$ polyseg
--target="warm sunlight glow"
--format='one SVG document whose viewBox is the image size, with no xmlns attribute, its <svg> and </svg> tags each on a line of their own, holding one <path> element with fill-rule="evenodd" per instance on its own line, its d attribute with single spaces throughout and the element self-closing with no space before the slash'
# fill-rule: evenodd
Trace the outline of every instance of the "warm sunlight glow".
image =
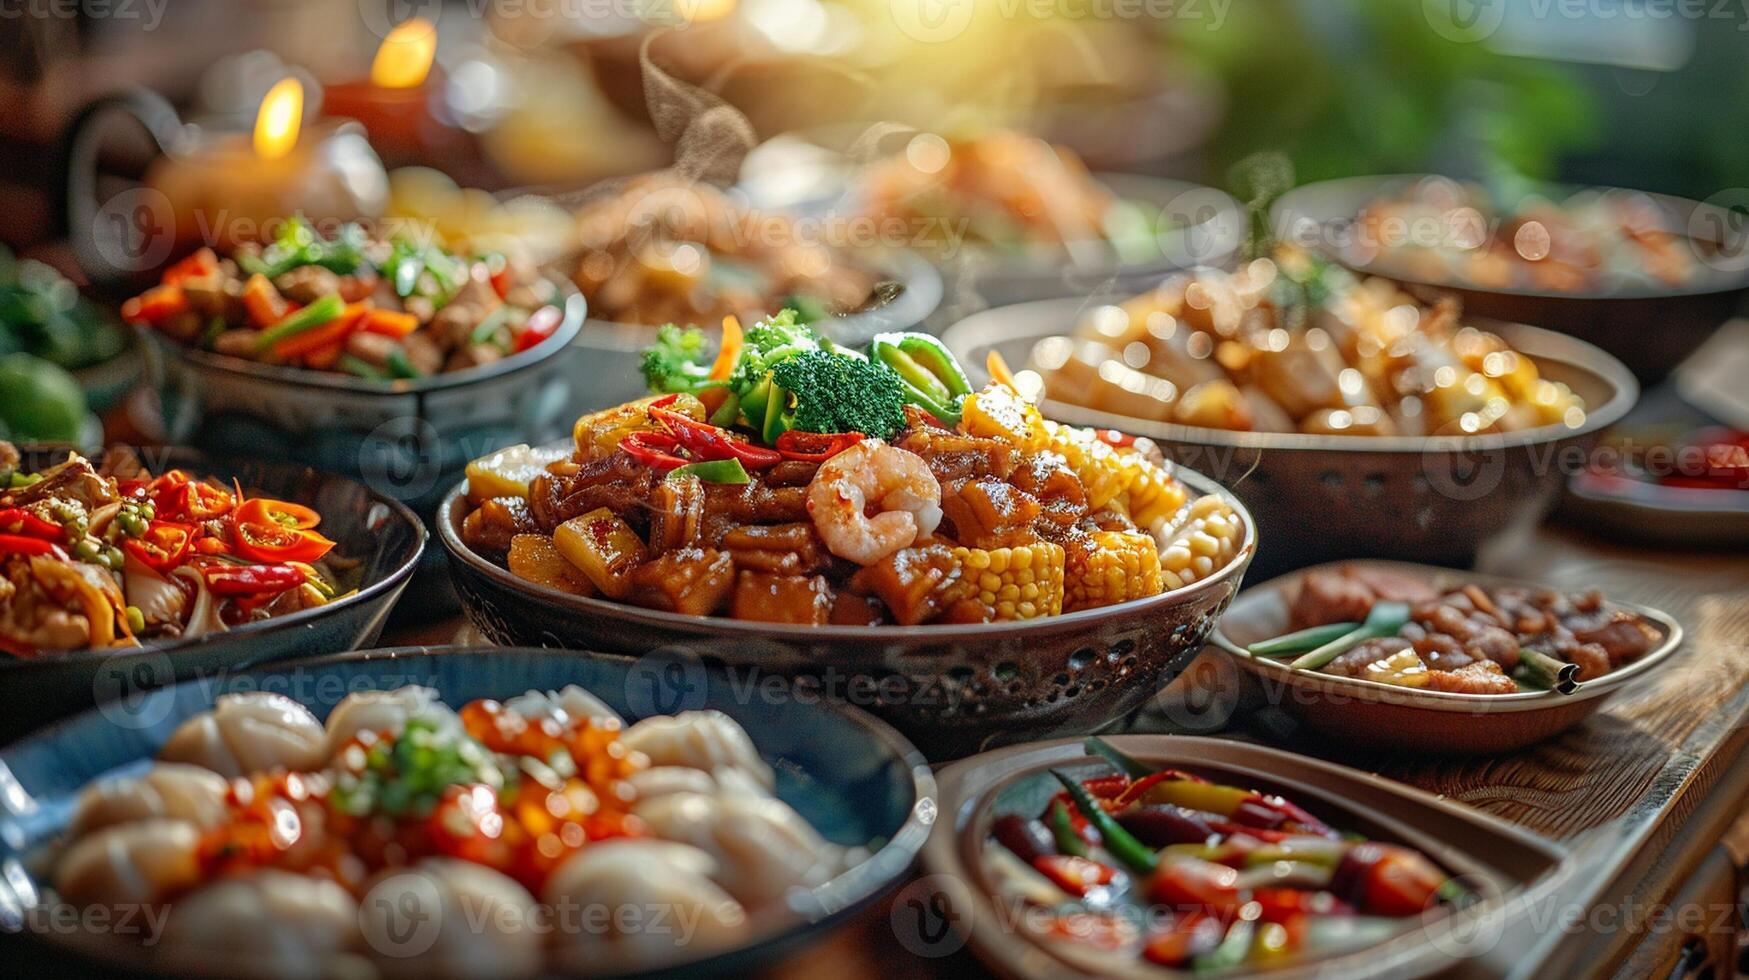
<svg viewBox="0 0 1749 980">
<path fill-rule="evenodd" d="M 435 56 L 437 38 L 433 24 L 422 18 L 415 17 L 395 27 L 383 41 L 376 54 L 370 73 L 371 83 L 387 88 L 415 88 L 425 81 Z"/>
<path fill-rule="evenodd" d="M 303 87 L 296 78 L 286 78 L 275 84 L 263 99 L 257 116 L 253 141 L 256 152 L 265 159 L 278 159 L 290 152 L 297 142 L 303 110 Z"/>
</svg>

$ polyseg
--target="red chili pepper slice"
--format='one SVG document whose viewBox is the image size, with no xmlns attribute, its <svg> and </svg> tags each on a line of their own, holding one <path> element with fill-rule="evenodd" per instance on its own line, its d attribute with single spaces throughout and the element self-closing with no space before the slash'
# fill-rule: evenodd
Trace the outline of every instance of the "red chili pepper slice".
<svg viewBox="0 0 1749 980">
<path fill-rule="evenodd" d="M 141 562 L 156 571 L 166 573 L 183 562 L 194 539 L 195 529 L 192 525 L 155 520 L 149 524 L 146 532 L 141 537 L 128 539 L 123 542 L 124 550 Z"/>
<path fill-rule="evenodd" d="M 1118 872 L 1113 868 L 1087 858 L 1058 854 L 1046 854 L 1033 858 L 1032 866 L 1072 896 L 1085 897 L 1094 888 L 1110 885 L 1118 876 Z"/>
<path fill-rule="evenodd" d="M 15 534 L 59 542 L 66 534 L 59 525 L 41 518 L 29 511 L 21 508 L 12 507 L 0 510 L 0 533 Z"/>
<path fill-rule="evenodd" d="M 275 525 L 300 530 L 306 530 L 316 527 L 320 522 L 320 514 L 309 507 L 290 502 L 265 498 L 251 498 L 237 508 L 236 520 L 242 524 Z"/>
<path fill-rule="evenodd" d="M 271 564 L 244 566 L 213 564 L 201 569 L 208 586 L 214 594 L 227 597 L 252 596 L 282 592 L 307 582 L 304 572 L 294 566 L 282 564 Z"/>
<path fill-rule="evenodd" d="M 666 472 L 686 464 L 687 460 L 674 453 L 679 447 L 678 440 L 670 434 L 644 431 L 631 433 L 621 440 L 619 447 L 639 463 L 661 472 Z"/>
<path fill-rule="evenodd" d="M 274 524 L 235 522 L 234 549 L 239 556 L 260 562 L 275 563 L 292 561 L 311 562 L 318 560 L 335 546 L 335 542 L 311 530 L 302 530 Z"/>
<path fill-rule="evenodd" d="M 789 430 L 779 435 L 775 443 L 777 451 L 784 459 L 808 462 L 823 462 L 863 440 L 865 436 L 861 433 L 839 433 L 833 434 L 811 433 L 798 430 Z"/>
<path fill-rule="evenodd" d="M 513 353 L 518 353 L 533 348 L 553 335 L 562 320 L 561 312 L 557 307 L 547 306 L 537 310 L 529 316 L 525 329 L 516 339 L 513 345 Z"/>
<path fill-rule="evenodd" d="M 11 554 L 29 556 L 49 555 L 64 560 L 68 558 L 66 552 L 56 543 L 38 538 L 12 534 L 0 534 L 0 554 Z"/>
<path fill-rule="evenodd" d="M 749 470 L 769 468 L 782 461 L 782 455 L 776 451 L 757 446 L 734 437 L 723 429 L 653 405 L 649 410 L 650 416 L 663 424 L 695 461 L 719 460 L 733 458 L 738 460 Z"/>
<path fill-rule="evenodd" d="M 199 481 L 186 481 L 169 488 L 153 498 L 155 507 L 159 515 L 169 519 L 192 522 L 209 520 L 224 516 L 232 510 L 234 503 L 232 495 L 226 490 Z"/>
</svg>

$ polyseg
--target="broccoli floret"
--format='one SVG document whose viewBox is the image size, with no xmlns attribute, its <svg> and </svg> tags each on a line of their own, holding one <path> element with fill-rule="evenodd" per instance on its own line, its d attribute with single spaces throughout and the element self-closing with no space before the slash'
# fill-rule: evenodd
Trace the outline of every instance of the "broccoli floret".
<svg viewBox="0 0 1749 980">
<path fill-rule="evenodd" d="M 644 351 L 640 368 L 650 391 L 656 393 L 694 392 L 708 383 L 709 366 L 706 359 L 704 334 L 695 328 L 681 329 L 671 324 L 659 327 L 655 343 Z"/>
<path fill-rule="evenodd" d="M 810 329 L 797 321 L 795 310 L 785 309 L 772 317 L 759 321 L 745 331 L 742 350 L 729 381 L 730 388 L 743 397 L 762 380 L 775 364 L 798 353 L 818 349 L 820 345 Z"/>
<path fill-rule="evenodd" d="M 899 374 L 885 364 L 814 349 L 783 359 L 772 370 L 772 382 L 794 399 L 794 406 L 785 410 L 785 427 L 819 433 L 858 432 L 885 439 L 904 427 L 904 386 Z"/>
</svg>

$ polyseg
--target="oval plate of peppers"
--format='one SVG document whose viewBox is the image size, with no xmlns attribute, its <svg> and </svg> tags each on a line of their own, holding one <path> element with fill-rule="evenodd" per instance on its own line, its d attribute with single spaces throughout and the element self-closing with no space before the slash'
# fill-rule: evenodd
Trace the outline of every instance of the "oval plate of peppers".
<svg viewBox="0 0 1749 980">
<path fill-rule="evenodd" d="M 1254 745 L 1183 736 L 1122 736 L 1019 746 L 969 758 L 941 772 L 942 810 L 957 822 L 939 827 L 924 852 L 927 870 L 967 884 L 946 892 L 978 955 L 1011 976 L 1126 976 L 1243 975 L 1266 971 L 1272 976 L 1415 976 L 1450 965 L 1437 940 L 1470 919 L 1503 914 L 1503 904 L 1554 877 L 1564 859 L 1559 851 L 1532 835 L 1487 821 L 1466 809 L 1352 770 Z"/>
<path fill-rule="evenodd" d="M 0 695 L 9 715 L 0 729 L 9 735 L 97 701 L 121 699 L 186 676 L 292 655 L 347 650 L 373 638 L 424 548 L 424 531 L 412 512 L 353 481 L 292 467 L 248 462 L 228 464 L 181 450 L 111 451 L 100 461 L 63 450 L 25 449 L 0 442 L 0 653 Z"/>
</svg>

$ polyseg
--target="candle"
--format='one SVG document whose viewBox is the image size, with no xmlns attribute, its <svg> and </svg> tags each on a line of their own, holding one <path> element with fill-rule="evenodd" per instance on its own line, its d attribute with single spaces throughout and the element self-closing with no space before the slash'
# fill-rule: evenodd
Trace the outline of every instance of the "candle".
<svg viewBox="0 0 1749 980">
<path fill-rule="evenodd" d="M 303 89 L 296 79 L 286 78 L 271 88 L 258 110 L 253 133 L 209 131 L 198 126 L 186 126 L 180 138 L 147 170 L 146 183 L 171 201 L 179 242 L 225 246 L 271 238 L 281 220 L 297 213 L 321 224 L 381 216 L 387 201 L 387 175 L 357 124 L 330 120 L 306 130 L 302 125 Z"/>
<path fill-rule="evenodd" d="M 375 148 L 390 166 L 423 165 L 435 167 L 458 177 L 473 176 L 465 170 L 479 157 L 471 137 L 449 118 L 444 99 L 445 83 L 440 72 L 434 70 L 437 36 L 434 25 L 417 16 L 395 27 L 379 46 L 368 78 L 328 86 L 323 107 L 324 114 L 355 119 L 363 124 Z"/>
</svg>

